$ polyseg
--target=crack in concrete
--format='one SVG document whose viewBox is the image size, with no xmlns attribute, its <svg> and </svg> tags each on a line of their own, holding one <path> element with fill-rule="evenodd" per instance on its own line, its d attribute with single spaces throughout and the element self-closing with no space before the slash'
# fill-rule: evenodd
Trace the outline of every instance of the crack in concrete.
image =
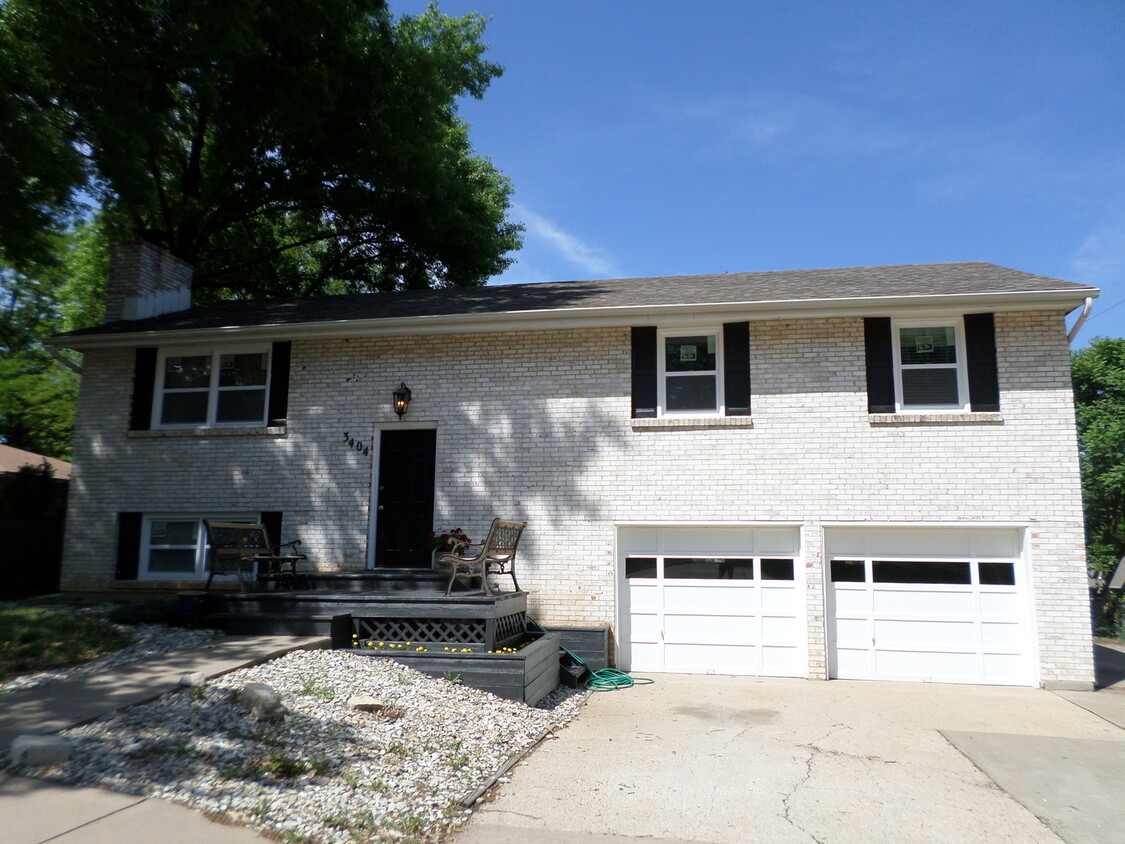
<svg viewBox="0 0 1125 844">
<path fill-rule="evenodd" d="M 805 760 L 805 772 L 787 793 L 782 796 L 783 818 L 787 823 L 817 844 L 826 844 L 825 840 L 818 837 L 800 824 L 793 816 L 791 801 L 798 791 L 809 782 L 812 776 L 814 760 L 820 755 L 851 755 L 821 748 L 819 743 L 824 741 L 840 730 L 852 729 L 848 724 L 836 724 L 823 735 L 804 744 L 797 746 L 806 750 L 808 754 Z"/>
</svg>

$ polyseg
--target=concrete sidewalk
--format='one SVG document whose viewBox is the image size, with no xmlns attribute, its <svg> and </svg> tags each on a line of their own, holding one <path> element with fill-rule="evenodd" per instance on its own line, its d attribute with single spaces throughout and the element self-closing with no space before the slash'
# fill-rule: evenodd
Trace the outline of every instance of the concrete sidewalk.
<svg viewBox="0 0 1125 844">
<path fill-rule="evenodd" d="M 293 649 L 322 647 L 329 641 L 323 637 L 258 636 L 227 636 L 210 643 L 142 660 L 119 668 L 0 696 L 0 751 L 6 758 L 13 739 L 20 735 L 45 735 L 80 724 L 121 708 L 143 703 L 177 688 L 182 674 L 200 672 L 210 678 L 272 659 Z M 263 838 L 247 828 L 213 823 L 200 813 L 165 801 L 118 794 L 104 790 L 53 785 L 28 779 L 0 775 L 0 837 L 8 844 L 38 844 L 49 841 L 101 844 L 129 844 L 159 840 L 168 844 L 194 844 L 198 842 L 260 842 Z"/>
<path fill-rule="evenodd" d="M 449 844 L 493 844 L 631 841 L 724 844 L 752 842 L 1031 842 L 1120 842 L 1119 785 L 1125 781 L 1125 730 L 1051 692 L 1036 689 L 884 682 L 779 680 L 738 677 L 659 675 L 654 685 L 593 695 L 584 714 L 514 769 L 491 803 L 481 803 L 465 828 Z M 1125 694 L 1100 692 L 1099 705 L 1125 715 Z"/>
</svg>

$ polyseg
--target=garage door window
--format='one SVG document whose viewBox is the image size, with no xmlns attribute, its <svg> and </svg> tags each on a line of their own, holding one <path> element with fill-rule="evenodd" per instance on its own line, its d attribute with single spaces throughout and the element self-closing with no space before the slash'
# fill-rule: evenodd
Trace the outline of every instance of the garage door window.
<svg viewBox="0 0 1125 844">
<path fill-rule="evenodd" d="M 983 585 L 1015 585 L 1015 566 L 1011 563 L 979 563 L 979 582 Z"/>
<path fill-rule="evenodd" d="M 870 560 L 870 575 L 865 560 L 831 560 L 831 578 L 834 583 L 860 583 L 962 585 L 1015 585 L 1014 563 L 975 563 L 968 561 L 922 561 Z"/>
<path fill-rule="evenodd" d="M 752 559 L 734 558 L 669 557 L 665 558 L 638 557 L 626 559 L 626 578 L 631 579 L 653 579 L 662 576 L 666 579 L 717 580 L 744 580 L 793 581 L 794 577 L 793 559 L 769 558 Z"/>
</svg>

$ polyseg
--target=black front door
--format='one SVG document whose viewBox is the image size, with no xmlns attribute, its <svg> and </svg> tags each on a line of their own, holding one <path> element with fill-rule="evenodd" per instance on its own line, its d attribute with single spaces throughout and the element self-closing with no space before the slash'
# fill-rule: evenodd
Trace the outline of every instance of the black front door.
<svg viewBox="0 0 1125 844">
<path fill-rule="evenodd" d="M 375 566 L 380 567 L 411 568 L 431 568 L 431 550 L 427 545 L 427 537 L 433 526 L 436 430 L 382 431 L 380 440 L 375 545 Z"/>
</svg>

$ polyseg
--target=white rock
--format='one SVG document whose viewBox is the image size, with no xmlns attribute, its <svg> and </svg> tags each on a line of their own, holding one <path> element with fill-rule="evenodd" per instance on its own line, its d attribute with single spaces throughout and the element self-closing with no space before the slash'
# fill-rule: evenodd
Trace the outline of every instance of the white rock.
<svg viewBox="0 0 1125 844">
<path fill-rule="evenodd" d="M 235 701 L 248 710 L 260 721 L 282 721 L 288 712 L 277 691 L 272 686 L 262 683 L 247 683 L 235 693 Z"/>
<path fill-rule="evenodd" d="M 349 698 L 347 702 L 347 706 L 352 709 L 359 711 L 373 713 L 381 712 L 386 708 L 386 704 L 366 695 L 357 695 Z"/>
<path fill-rule="evenodd" d="M 70 755 L 70 745 L 65 738 L 54 736 L 22 735 L 14 739 L 11 746 L 11 758 L 13 763 L 17 765 L 29 765 L 34 766 L 52 764 L 69 761 Z"/>
<path fill-rule="evenodd" d="M 202 671 L 182 674 L 179 680 L 179 685 L 185 687 L 200 687 L 206 685 L 207 677 Z"/>
</svg>

